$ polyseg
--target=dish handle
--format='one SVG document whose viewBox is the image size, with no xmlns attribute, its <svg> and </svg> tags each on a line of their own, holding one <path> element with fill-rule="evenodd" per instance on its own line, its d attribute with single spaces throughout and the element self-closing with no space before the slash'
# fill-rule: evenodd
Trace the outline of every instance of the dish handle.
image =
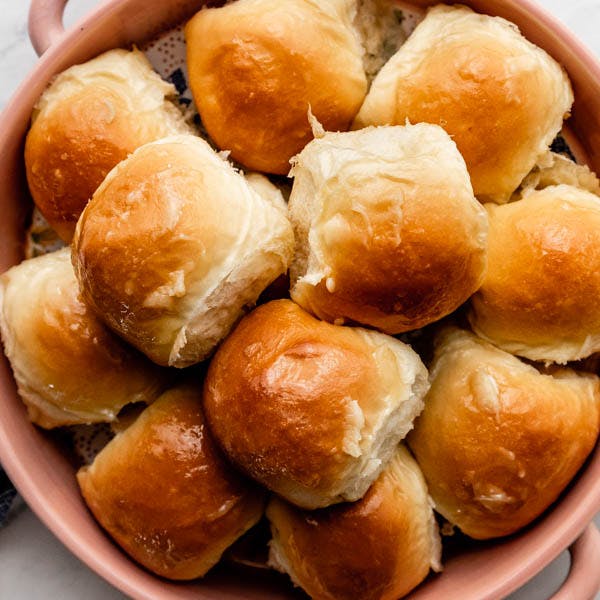
<svg viewBox="0 0 600 600">
<path fill-rule="evenodd" d="M 67 0 L 31 0 L 28 21 L 28 29 L 31 42 L 39 57 L 54 43 L 61 37 L 64 32 L 63 17 L 64 10 Z"/>
<path fill-rule="evenodd" d="M 571 564 L 568 576 L 559 591 L 550 600 L 591 600 L 600 589 L 600 531 L 592 522 L 569 549 L 571 557 Z"/>
</svg>

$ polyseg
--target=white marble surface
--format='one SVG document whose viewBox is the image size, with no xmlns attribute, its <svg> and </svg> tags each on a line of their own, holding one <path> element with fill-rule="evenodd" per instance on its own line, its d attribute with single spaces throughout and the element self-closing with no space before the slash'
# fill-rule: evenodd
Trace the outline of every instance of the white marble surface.
<svg viewBox="0 0 600 600">
<path fill-rule="evenodd" d="M 9 525 L 0 531 L 0 600 L 81 600 L 116 600 L 125 597 L 98 577 L 62 546 L 21 501 L 15 506 Z M 27 0 L 0 0 L 0 109 L 4 106 L 20 82 L 35 63 L 36 57 L 28 41 L 26 27 L 28 4 Z M 541 4 L 565 22 L 600 57 L 600 0 L 580 0 L 568 2 L 561 0 L 539 0 Z M 564 553 L 526 586 L 511 596 L 509 600 L 545 600 L 558 588 L 568 569 L 568 556 Z M 67 8 L 66 21 L 71 23 L 97 4 L 99 0 L 71 0 Z M 600 513 L 595 520 L 600 526 Z M 600 600 L 600 593 L 595 599 Z"/>
</svg>

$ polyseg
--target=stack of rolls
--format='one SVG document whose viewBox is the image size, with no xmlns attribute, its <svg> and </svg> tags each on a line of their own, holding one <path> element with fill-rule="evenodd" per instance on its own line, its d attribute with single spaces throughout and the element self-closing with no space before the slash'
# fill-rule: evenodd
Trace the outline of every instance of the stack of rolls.
<svg viewBox="0 0 600 600">
<path fill-rule="evenodd" d="M 376 55 L 399 25 L 388 0 L 237 0 L 199 11 L 185 26 L 190 86 L 209 141 L 198 137 L 172 102 L 173 88 L 153 72 L 140 51 L 115 50 L 60 74 L 37 102 L 25 148 L 25 166 L 34 203 L 70 247 L 22 263 L 0 276 L 0 327 L 5 350 L 31 421 L 45 428 L 103 422 L 117 423 L 115 438 L 76 475 L 85 501 L 98 522 L 126 553 L 151 572 L 176 581 L 203 577 L 245 532 L 261 521 L 271 532 L 268 563 L 316 599 L 396 600 L 441 568 L 441 539 L 434 511 L 474 540 L 511 535 L 535 520 L 562 494 L 596 444 L 600 427 L 600 378 L 571 364 L 600 350 L 600 185 L 592 172 L 548 151 L 574 99 L 567 75 L 551 57 L 524 38 L 512 23 L 459 6 L 434 6 L 398 50 Z M 434 349 L 431 363 L 406 341 L 417 337 Z M 132 419 L 122 410 L 137 402 L 146 406 Z M 280 176 L 293 179 L 287 204 Z"/>
</svg>

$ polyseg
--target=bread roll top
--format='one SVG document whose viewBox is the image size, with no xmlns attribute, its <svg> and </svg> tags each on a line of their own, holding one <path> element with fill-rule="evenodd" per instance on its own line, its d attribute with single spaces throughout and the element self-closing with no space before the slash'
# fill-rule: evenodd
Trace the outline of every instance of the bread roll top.
<svg viewBox="0 0 600 600">
<path fill-rule="evenodd" d="M 73 260 L 84 297 L 113 329 L 159 364 L 184 367 L 206 358 L 243 312 L 244 306 L 254 303 L 263 289 L 280 274 L 286 271 L 293 247 L 293 235 L 290 224 L 280 206 L 258 194 L 228 162 L 214 152 L 206 142 L 193 136 L 176 136 L 143 146 L 114 169 L 99 188 L 81 217 L 73 244 Z"/>
<path fill-rule="evenodd" d="M 374 327 L 391 334 L 417 329 L 450 313 L 466 300 L 482 283 L 486 264 L 487 238 L 487 215 L 474 197 L 465 164 L 450 137 L 437 125 L 419 124 L 412 126 L 388 126 L 343 133 L 326 133 L 313 141 L 296 157 L 292 173 L 295 178 L 289 205 L 296 236 L 296 253 L 291 268 L 291 297 L 311 313 L 331 322 L 350 321 Z"/>
<path fill-rule="evenodd" d="M 166 373 L 125 343 L 104 325 L 80 298 L 79 289 L 70 260 L 70 251 L 66 248 L 53 253 L 27 260 L 5 272 L 0 278 L 0 326 L 4 348 L 14 373 L 20 395 L 27 406 L 30 419 L 35 423 L 46 428 L 82 423 L 107 422 L 115 420 L 122 407 L 133 402 L 152 402 L 160 393 L 166 381 Z"/>
<path fill-rule="evenodd" d="M 450 328 L 437 338 L 435 358 L 431 368 L 431 388 L 425 399 L 425 408 L 409 437 L 409 444 L 425 476 L 437 511 L 471 537 L 485 539 L 512 534 L 528 524 L 553 503 L 582 465 L 596 443 L 600 422 L 600 382 L 597 376 L 560 368 L 546 374 L 465 331 Z"/>
<path fill-rule="evenodd" d="M 187 58 L 192 92 L 202 120 L 209 134 L 221 149 L 231 151 L 232 158 L 251 169 L 272 173 L 287 174 L 290 168 L 289 160 L 313 137 L 308 117 L 309 109 L 329 130 L 347 130 L 367 93 L 367 81 L 362 62 L 364 51 L 352 22 L 356 9 L 356 0 L 286 0 L 239 0 L 223 7 L 201 10 L 186 26 Z"/>
<path fill-rule="evenodd" d="M 170 135 L 191 132 L 178 108 L 169 100 L 177 95 L 174 86 L 159 78 L 142 52 L 117 49 L 105 53 L 85 63 L 71 67 L 57 76 L 35 105 L 32 117 L 32 125 L 26 140 L 25 159 L 29 187 L 36 204 L 49 223 L 66 242 L 71 241 L 77 221 L 84 207 L 109 171 L 138 147 L 148 142 Z"/>
<path fill-rule="evenodd" d="M 202 576 L 217 562 L 225 549 L 260 519 L 264 506 L 264 493 L 233 470 L 217 450 L 206 427 L 201 408 L 201 387 L 192 383 L 179 386 L 165 393 L 127 429 L 115 437 L 101 452 L 90 466 L 81 469 L 77 476 L 84 498 L 97 520 L 127 553 L 146 568 L 163 577 L 185 580 Z"/>
<path fill-rule="evenodd" d="M 406 345 L 392 338 L 372 331 L 335 326 L 316 320 L 289 300 L 279 300 L 259 307 L 244 319 L 220 347 L 211 363 L 205 385 L 204 405 L 211 430 L 230 459 L 254 478 L 290 501 L 309 509 L 361 497 L 389 459 L 396 444 L 406 435 L 421 407 L 421 399 L 427 387 L 427 373 L 418 356 Z"/>
<path fill-rule="evenodd" d="M 600 295 L 600 199 L 592 193 L 568 185 L 559 185 L 532 192 L 522 200 L 503 206 L 487 205 L 490 224 L 489 253 L 489 267 L 482 287 L 473 298 L 469 317 L 476 333 L 507 351 L 534 360 L 563 363 L 584 358 L 600 349 L 600 310 L 596 300 Z"/>
<path fill-rule="evenodd" d="M 366 600 L 395 600 L 405 595 L 423 580 L 431 568 L 440 571 L 441 543 L 426 485 L 418 465 L 403 446 L 399 445 L 390 461 L 367 493 L 361 500 L 314 511 L 301 510 L 275 497 L 270 501 L 267 510 L 273 537 L 270 546 L 270 565 L 289 574 L 293 582 L 304 589 L 311 597 L 320 600 L 352 600 L 359 598 Z"/>
<path fill-rule="evenodd" d="M 379 72 L 354 123 L 354 128 L 376 125 L 427 122 L 442 126 L 453 138 L 466 162 L 476 196 L 484 201 L 505 202 L 560 130 L 573 102 L 573 95 L 567 75 L 549 55 L 523 37 L 515 25 L 501 18 L 478 14 L 464 6 L 439 5 L 430 9 L 407 41 Z"/>
</svg>

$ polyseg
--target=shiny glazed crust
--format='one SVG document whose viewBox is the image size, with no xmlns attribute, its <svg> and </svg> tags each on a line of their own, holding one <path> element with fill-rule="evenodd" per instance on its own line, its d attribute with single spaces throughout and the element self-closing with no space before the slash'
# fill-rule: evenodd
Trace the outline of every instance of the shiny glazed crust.
<svg viewBox="0 0 600 600">
<path fill-rule="evenodd" d="M 57 76 L 36 104 L 25 146 L 25 162 L 29 187 L 35 203 L 49 223 L 66 242 L 71 241 L 77 220 L 86 204 L 109 171 L 138 147 L 146 143 L 169 135 L 191 132 L 178 108 L 166 98 L 177 95 L 174 86 L 166 82 L 155 72 L 142 52 L 116 49 L 105 53 L 83 64 L 74 66 Z"/>
<path fill-rule="evenodd" d="M 226 463 L 212 441 L 206 428 L 202 412 L 200 386 L 189 384 L 172 389 L 164 394 L 127 429 L 115 437 L 99 454 L 91 466 L 82 468 L 76 475 L 84 498 L 95 517 L 120 546 L 135 560 L 158 575 L 172 579 L 187 580 L 203 576 L 220 558 L 225 549 L 260 519 L 264 509 L 264 493 L 239 475 Z"/>
<path fill-rule="evenodd" d="M 35 423 L 46 428 L 82 423 L 113 421 L 122 407 L 133 402 L 151 403 L 161 392 L 166 378 L 163 371 L 111 332 L 81 300 L 68 249 L 25 261 L 6 272 L 0 277 L 0 326 L 4 348 L 14 373 L 20 395 L 28 408 L 29 418 Z"/>
<path fill-rule="evenodd" d="M 427 388 L 427 373 L 419 358 L 407 345 L 380 333 L 331 325 L 315 319 L 289 300 L 278 300 L 261 306 L 245 317 L 219 348 L 211 363 L 205 384 L 204 408 L 211 431 L 230 459 L 253 478 L 290 501 L 305 508 L 314 508 L 361 497 L 391 457 L 395 445 L 405 436 L 422 407 L 421 400 Z"/>
<path fill-rule="evenodd" d="M 430 374 L 431 388 L 425 399 L 425 408 L 407 440 L 424 474 L 437 511 L 471 537 L 485 539 L 508 535 L 527 525 L 553 503 L 582 465 L 596 443 L 600 422 L 600 381 L 595 375 L 577 373 L 569 369 L 557 369 L 550 375 L 542 374 L 519 359 L 464 331 L 450 328 L 437 339 L 435 357 Z"/>
<path fill-rule="evenodd" d="M 465 164 L 449 136 L 439 127 L 426 123 L 412 126 L 378 127 L 343 133 L 326 133 L 308 144 L 296 158 L 292 174 L 295 178 L 289 206 L 296 237 L 296 252 L 291 268 L 291 297 L 307 310 L 325 320 L 338 323 L 349 321 L 371 326 L 391 334 L 417 329 L 450 313 L 469 298 L 482 282 L 486 265 L 487 237 L 487 215 L 474 197 Z"/>
<path fill-rule="evenodd" d="M 246 305 L 252 305 L 266 286 L 287 269 L 293 250 L 293 231 L 280 205 L 259 195 L 231 165 L 214 152 L 205 141 L 193 136 L 176 136 L 145 145 L 111 171 L 86 208 L 78 224 L 73 244 L 73 260 L 84 298 L 108 324 L 124 338 L 159 364 L 180 367 L 188 366 L 206 358 L 242 314 Z"/>
<path fill-rule="evenodd" d="M 287 174 L 290 168 L 289 161 L 312 137 L 308 116 L 309 106 L 315 116 L 330 130 L 348 130 L 366 94 L 367 81 L 362 62 L 363 52 L 358 33 L 353 29 L 352 21 L 356 9 L 354 0 L 329 0 L 325 2 L 313 0 L 239 0 L 220 8 L 202 9 L 185 27 L 190 85 L 202 120 L 211 137 L 221 149 L 231 151 L 232 158 L 251 169 L 272 173 Z"/>
<path fill-rule="evenodd" d="M 409 592 L 425 578 L 430 569 L 440 570 L 441 542 L 425 482 L 417 464 L 404 447 L 399 445 L 389 463 L 363 498 L 359 501 L 313 511 L 301 510 L 275 497 L 270 501 L 267 511 L 273 537 L 270 546 L 270 565 L 289 574 L 293 582 L 301 587 L 315 600 L 396 600 Z"/>
<path fill-rule="evenodd" d="M 550 56 L 521 36 L 516 26 L 501 18 L 477 14 L 466 7 L 440 5 L 431 9 L 406 42 L 378 74 L 354 123 L 354 128 L 374 125 L 428 122 L 440 125 L 452 136 L 466 162 L 476 196 L 485 201 L 506 202 L 541 154 L 546 150 L 560 129 L 573 101 L 573 94 L 566 74 Z"/>
<path fill-rule="evenodd" d="M 489 267 L 482 287 L 472 299 L 470 321 L 477 334 L 507 351 L 534 360 L 563 363 L 587 357 L 600 349 L 600 310 L 597 299 L 600 295 L 600 201 L 596 195 L 567 185 L 559 185 L 532 192 L 523 199 L 503 206 L 487 205 L 490 222 L 489 253 Z"/>
</svg>

